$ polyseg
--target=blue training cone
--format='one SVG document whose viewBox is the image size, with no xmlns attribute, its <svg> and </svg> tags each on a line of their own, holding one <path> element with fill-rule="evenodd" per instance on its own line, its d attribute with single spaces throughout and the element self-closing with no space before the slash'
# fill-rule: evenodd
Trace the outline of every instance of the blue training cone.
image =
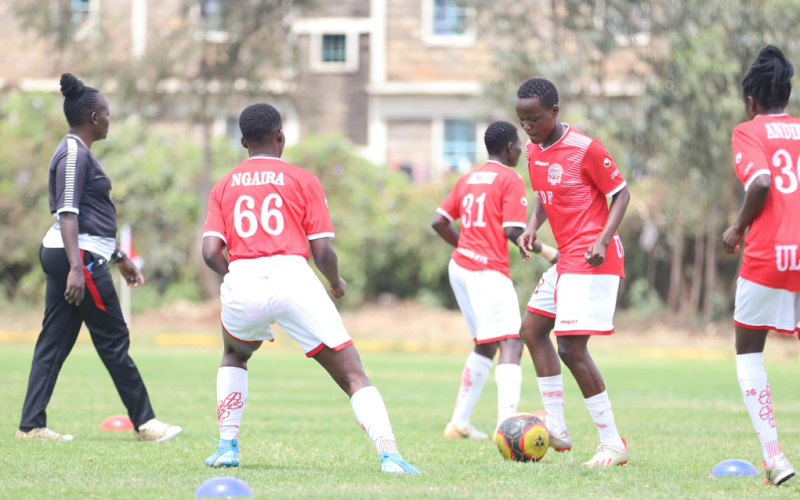
<svg viewBox="0 0 800 500">
<path fill-rule="evenodd" d="M 730 460 L 725 460 L 716 465 L 712 471 L 712 476 L 716 477 L 725 476 L 749 476 L 758 475 L 758 472 L 755 466 L 744 460 L 734 459 L 728 459 Z"/>
<path fill-rule="evenodd" d="M 225 498 L 238 497 L 249 497 L 253 495 L 252 489 L 243 481 L 235 477 L 225 476 L 219 476 L 208 480 L 199 486 L 194 495 L 196 498 L 207 497 Z"/>
</svg>

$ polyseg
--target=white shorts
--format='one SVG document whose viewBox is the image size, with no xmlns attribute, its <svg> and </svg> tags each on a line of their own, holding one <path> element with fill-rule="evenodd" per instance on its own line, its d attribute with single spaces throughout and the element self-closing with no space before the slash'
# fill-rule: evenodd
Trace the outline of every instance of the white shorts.
<svg viewBox="0 0 800 500">
<path fill-rule="evenodd" d="M 253 259 L 242 259 L 233 261 L 221 287 L 221 324 L 228 335 L 241 342 L 273 341 L 271 324 L 277 322 L 301 346 L 308 357 L 312 357 L 327 346 L 336 352 L 350 345 L 352 341 L 344 326 L 337 310 L 323 285 L 302 256 L 278 256 Z"/>
<path fill-rule="evenodd" d="M 767 329 L 786 334 L 800 333 L 800 293 L 766 287 L 739 277 L 737 283 L 735 302 L 734 323 L 739 326 L 749 329 L 760 330 Z"/>
<path fill-rule="evenodd" d="M 451 260 L 449 264 L 449 279 L 458 304 L 466 319 L 474 340 L 478 344 L 485 344 L 509 338 L 518 338 L 521 324 L 521 317 L 517 295 L 512 282 L 508 277 L 499 272 L 491 270 L 474 271 L 465 269 Z"/>
<path fill-rule="evenodd" d="M 614 333 L 613 318 L 615 311 L 620 277 L 611 275 L 571 274 L 559 276 L 555 266 L 551 266 L 542 276 L 527 306 L 527 311 L 555 319 L 555 336 L 576 335 L 608 335 Z"/>
</svg>

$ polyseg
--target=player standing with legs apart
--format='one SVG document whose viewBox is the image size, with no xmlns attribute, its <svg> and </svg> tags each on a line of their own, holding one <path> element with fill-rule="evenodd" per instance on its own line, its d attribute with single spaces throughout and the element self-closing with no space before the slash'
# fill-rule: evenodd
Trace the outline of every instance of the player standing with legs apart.
<svg viewBox="0 0 800 500">
<path fill-rule="evenodd" d="M 736 173 L 746 192 L 743 205 L 735 224 L 725 231 L 723 240 L 727 253 L 737 254 L 745 232 L 749 228 L 736 293 L 734 318 L 737 373 L 745 404 L 762 447 L 766 477 L 765 484 L 779 485 L 794 476 L 795 470 L 781 451 L 772 407 L 770 386 L 764 365 L 763 352 L 769 329 L 788 334 L 800 333 L 800 262 L 797 250 L 800 243 L 800 134 L 800 120 L 785 113 L 791 91 L 792 65 L 776 47 L 768 46 L 761 51 L 742 82 L 745 111 L 750 120 L 734 128 L 732 143 Z"/>
<path fill-rule="evenodd" d="M 36 344 L 21 421 L 16 435 L 17 439 L 72 440 L 72 436 L 57 433 L 46 426 L 46 410 L 60 370 L 75 343 L 83 322 L 87 325 L 94 345 L 113 381 L 134 426 L 136 440 L 161 443 L 175 437 L 182 429 L 156 420 L 147 391 L 137 368 L 128 354 L 130 338 L 107 262 L 114 262 L 130 287 L 145 284 L 142 274 L 116 244 L 116 209 L 110 196 L 111 182 L 90 151 L 94 142 L 106 139 L 109 127 L 109 102 L 98 90 L 86 86 L 71 74 L 63 74 L 60 81 L 64 111 L 70 129 L 59 145 L 51 161 L 49 172 L 50 209 L 57 222 L 47 233 L 40 250 L 40 261 L 47 277 L 43 326 Z"/>
<path fill-rule="evenodd" d="M 527 203 L 524 183 L 520 175 L 509 168 L 517 166 L 522 150 L 516 127 L 509 122 L 495 122 L 488 127 L 484 138 L 489 157 L 486 163 L 459 179 L 434 216 L 432 226 L 443 239 L 455 248 L 449 266 L 449 277 L 458 305 L 466 319 L 476 345 L 465 363 L 454 413 L 444 432 L 446 438 L 488 439 L 487 435 L 477 430 L 470 423 L 471 414 L 492 368 L 494 357 L 499 347 L 500 353 L 495 373 L 498 395 L 498 424 L 516 412 L 520 399 L 522 376 L 520 361 L 523 345 L 519 337 L 520 317 L 518 301 L 509 272 L 508 241 L 516 242 L 526 225 Z M 461 218 L 461 234 L 451 223 Z M 556 260 L 556 250 L 548 247 L 550 258 Z M 537 242 L 537 250 L 541 251 L 541 244 Z"/>
<path fill-rule="evenodd" d="M 560 253 L 559 263 L 544 274 L 528 305 L 522 324 L 522 334 L 533 360 L 547 416 L 546 425 L 551 435 L 551 445 L 557 452 L 571 449 L 572 441 L 564 421 L 563 404 L 563 387 L 559 357 L 569 368 L 580 388 L 590 413 L 599 431 L 601 443 L 594 457 L 585 465 L 624 465 L 629 457 L 627 444 L 618 433 L 604 381 L 586 346 L 592 335 L 608 335 L 614 332 L 613 321 L 620 278 L 624 277 L 624 250 L 616 232 L 631 199 L 626 183 L 604 146 L 560 121 L 557 89 L 550 81 L 535 77 L 522 84 L 517 93 L 516 110 L 522 127 L 530 138 L 526 148 L 531 184 L 538 197 L 529 225 L 518 241 L 523 260 L 529 259 L 539 228 L 548 218 Z M 557 356 L 548 334 L 555 326 L 558 348 Z"/>
<path fill-rule="evenodd" d="M 364 372 L 357 352 L 333 303 L 308 263 L 309 245 L 317 267 L 328 280 L 334 297 L 339 298 L 345 294 L 348 284 L 339 276 L 337 256 L 330 243 L 334 233 L 323 189 L 315 175 L 280 159 L 285 143 L 280 114 L 269 104 L 254 104 L 244 109 L 239 120 L 243 144 L 250 158 L 237 166 L 216 183 L 210 194 L 203 241 L 203 256 L 208 266 L 224 277 L 221 292 L 222 311 L 221 316 L 224 344 L 222 361 L 217 378 L 217 412 L 221 440 L 216 452 L 205 461 L 211 467 L 238 467 L 240 459 L 238 443 L 239 428 L 248 393 L 247 362 L 264 340 L 273 340 L 270 324 L 277 321 L 303 349 L 308 357 L 314 358 L 349 396 L 357 421 L 368 435 L 380 456 L 382 472 L 416 474 L 420 472 L 401 458 L 383 400 Z M 222 253 L 227 245 L 228 258 Z"/>
</svg>

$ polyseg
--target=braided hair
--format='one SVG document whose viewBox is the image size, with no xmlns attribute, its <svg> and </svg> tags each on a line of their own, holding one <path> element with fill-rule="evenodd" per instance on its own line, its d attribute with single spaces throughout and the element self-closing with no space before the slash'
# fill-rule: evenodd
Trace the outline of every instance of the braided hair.
<svg viewBox="0 0 800 500">
<path fill-rule="evenodd" d="M 518 132 L 516 126 L 504 121 L 498 121 L 491 124 L 487 129 L 484 136 L 484 140 L 487 150 L 490 155 L 500 154 L 507 145 L 509 143 L 518 139 Z"/>
<path fill-rule="evenodd" d="M 82 81 L 78 79 L 73 75 L 65 72 L 61 77 L 60 82 L 61 93 L 64 95 L 64 103 L 63 108 L 68 124 L 72 127 L 80 126 L 83 122 L 86 116 L 96 109 L 98 101 L 99 91 L 93 88 L 85 86 Z"/>
<path fill-rule="evenodd" d="M 782 109 L 789 98 L 791 93 L 791 79 L 793 75 L 793 66 L 778 48 L 770 45 L 763 48 L 742 81 L 742 92 L 745 99 L 750 96 L 766 110 Z"/>
<path fill-rule="evenodd" d="M 257 103 L 249 106 L 242 111 L 239 120 L 239 124 L 242 135 L 247 142 L 256 143 L 260 143 L 266 139 L 269 135 L 280 130 L 282 126 L 282 121 L 281 116 L 277 109 L 268 104 L 262 103 Z"/>
<path fill-rule="evenodd" d="M 517 94 L 517 98 L 524 99 L 538 98 L 543 109 L 549 109 L 558 104 L 559 100 L 558 95 L 558 91 L 553 83 L 543 78 L 531 78 L 523 83 L 519 88 Z"/>
</svg>

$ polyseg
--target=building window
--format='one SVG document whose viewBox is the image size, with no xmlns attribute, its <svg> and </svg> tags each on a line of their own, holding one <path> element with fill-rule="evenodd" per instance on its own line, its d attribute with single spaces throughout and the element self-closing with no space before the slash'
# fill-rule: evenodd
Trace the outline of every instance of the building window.
<svg viewBox="0 0 800 500">
<path fill-rule="evenodd" d="M 360 33 L 310 33 L 309 62 L 309 67 L 312 73 L 357 73 L 359 68 Z"/>
<path fill-rule="evenodd" d="M 465 120 L 444 120 L 443 162 L 446 170 L 454 170 L 464 172 L 468 171 L 476 161 L 476 127 L 475 123 Z"/>
<path fill-rule="evenodd" d="M 468 15 L 466 6 L 455 0 L 433 0 L 433 34 L 438 35 L 464 35 L 467 30 Z"/>
<path fill-rule="evenodd" d="M 475 9 L 468 6 L 464 0 L 422 0 L 422 12 L 423 42 L 430 46 L 469 47 L 475 44 L 475 32 L 474 25 Z"/>
<path fill-rule="evenodd" d="M 71 19 L 73 24 L 79 25 L 90 19 L 90 0 L 71 0 L 70 9 L 71 7 Z"/>
<path fill-rule="evenodd" d="M 346 36 L 343 34 L 326 34 L 322 36 L 322 62 L 333 62 L 342 63 L 346 62 Z"/>
</svg>

